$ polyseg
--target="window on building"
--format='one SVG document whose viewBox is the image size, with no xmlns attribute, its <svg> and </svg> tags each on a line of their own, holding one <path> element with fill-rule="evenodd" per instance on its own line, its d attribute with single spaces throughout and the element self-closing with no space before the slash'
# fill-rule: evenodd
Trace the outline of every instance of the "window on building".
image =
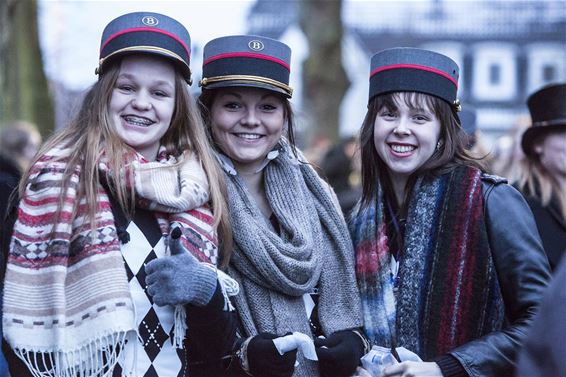
<svg viewBox="0 0 566 377">
<path fill-rule="evenodd" d="M 526 87 L 525 94 L 532 93 L 544 85 L 553 82 L 564 82 L 566 79 L 566 53 L 563 44 L 546 42 L 541 42 L 526 46 L 526 55 L 527 61 L 526 74 Z"/>
<path fill-rule="evenodd" d="M 493 43 L 481 43 L 473 46 L 473 66 L 471 78 L 472 82 L 472 94 L 473 98 L 479 101 L 494 101 L 501 102 L 512 101 L 516 98 L 518 85 L 518 54 L 517 47 L 511 44 Z"/>
<path fill-rule="evenodd" d="M 551 65 L 545 65 L 543 68 L 543 80 L 546 82 L 550 82 L 555 80 L 556 78 L 556 67 L 555 67 Z"/>
<path fill-rule="evenodd" d="M 500 84 L 501 80 L 501 66 L 497 64 L 491 64 L 489 68 L 489 80 L 492 85 L 496 85 Z"/>
</svg>

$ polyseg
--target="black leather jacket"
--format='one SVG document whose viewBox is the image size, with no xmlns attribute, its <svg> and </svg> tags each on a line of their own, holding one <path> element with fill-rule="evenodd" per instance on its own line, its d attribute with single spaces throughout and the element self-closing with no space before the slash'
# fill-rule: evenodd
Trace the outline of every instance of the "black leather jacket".
<svg viewBox="0 0 566 377">
<path fill-rule="evenodd" d="M 526 330 L 532 322 L 533 316 L 550 278 L 549 266 L 532 213 L 522 195 L 502 178 L 483 174 L 482 179 L 482 188 L 484 199 L 484 208 L 488 234 L 494 261 L 497 271 L 505 305 L 506 323 L 502 329 L 456 348 L 450 354 L 458 360 L 470 376 L 512 376 L 514 372 L 516 355 L 523 342 Z"/>
</svg>

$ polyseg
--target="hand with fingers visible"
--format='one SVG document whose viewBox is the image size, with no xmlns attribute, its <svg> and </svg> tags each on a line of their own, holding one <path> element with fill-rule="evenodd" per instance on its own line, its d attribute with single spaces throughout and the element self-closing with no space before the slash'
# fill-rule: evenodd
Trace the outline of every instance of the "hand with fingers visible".
<svg viewBox="0 0 566 377">
<path fill-rule="evenodd" d="M 154 259 L 145 266 L 147 289 L 157 306 L 187 304 L 192 304 L 198 306 L 204 306 L 210 301 L 216 289 L 217 283 L 217 274 L 215 270 L 200 262 L 183 247 L 180 240 L 181 232 L 180 227 L 174 227 L 170 236 L 169 245 L 171 256 Z"/>
<path fill-rule="evenodd" d="M 253 376 L 270 377 L 291 377 L 294 372 L 294 366 L 296 361 L 297 349 L 289 351 L 281 355 L 275 346 L 273 340 L 279 336 L 269 333 L 261 333 L 253 337 L 247 339 L 242 345 L 238 354 L 243 369 Z"/>
<path fill-rule="evenodd" d="M 405 361 L 398 364 L 391 365 L 384 369 L 382 373 L 382 377 L 441 377 L 443 376 L 440 368 L 437 363 L 433 362 L 423 362 L 409 361 Z"/>
<path fill-rule="evenodd" d="M 359 335 L 350 330 L 344 330 L 335 332 L 326 338 L 318 338 L 314 340 L 316 351 L 319 361 L 319 368 L 321 377 L 334 377 L 349 376 L 353 374 L 360 363 L 360 358 L 364 355 L 365 349 L 364 343 Z"/>
</svg>

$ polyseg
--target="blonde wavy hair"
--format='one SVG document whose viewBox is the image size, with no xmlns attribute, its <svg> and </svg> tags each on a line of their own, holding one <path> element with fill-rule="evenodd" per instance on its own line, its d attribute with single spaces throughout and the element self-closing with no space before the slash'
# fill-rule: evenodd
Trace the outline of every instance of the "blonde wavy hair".
<svg viewBox="0 0 566 377">
<path fill-rule="evenodd" d="M 70 178 L 77 166 L 81 166 L 77 202 L 82 199 L 86 199 L 87 213 L 90 220 L 91 228 L 95 229 L 95 219 L 98 207 L 98 192 L 100 177 L 98 165 L 103 153 L 112 171 L 120 171 L 124 165 L 132 161 L 134 154 L 134 150 L 121 140 L 110 121 L 109 104 L 120 69 L 120 59 L 101 74 L 98 81 L 87 91 L 77 114 L 68 126 L 55 134 L 45 142 L 36 155 L 32 166 L 47 152 L 57 146 L 71 149 L 70 156 L 63 158 L 68 159 L 63 177 L 62 189 L 56 216 L 60 215 L 64 197 L 70 183 Z M 175 107 L 170 126 L 160 142 L 171 155 L 179 156 L 185 151 L 191 151 L 199 158 L 210 182 L 210 200 L 215 219 L 214 226 L 217 230 L 220 243 L 220 252 L 219 265 L 224 268 L 229 260 L 232 247 L 232 239 L 226 199 L 226 188 L 223 174 L 214 155 L 197 106 L 182 75 L 176 69 L 175 78 Z M 132 186 L 128 192 L 126 181 L 133 178 L 116 174 L 110 186 L 113 194 L 124 212 L 131 215 L 135 208 L 135 193 Z M 21 181 L 19 189 L 20 197 L 24 194 L 30 175 L 29 168 Z"/>
<path fill-rule="evenodd" d="M 527 192 L 540 199 L 542 206 L 548 206 L 553 199 L 556 199 L 563 219 L 566 219 L 566 195 L 564 189 L 556 178 L 551 174 L 547 170 L 541 162 L 539 155 L 533 152 L 532 156 L 524 156 L 519 162 L 519 167 L 516 173 L 516 184 L 523 193 Z"/>
</svg>

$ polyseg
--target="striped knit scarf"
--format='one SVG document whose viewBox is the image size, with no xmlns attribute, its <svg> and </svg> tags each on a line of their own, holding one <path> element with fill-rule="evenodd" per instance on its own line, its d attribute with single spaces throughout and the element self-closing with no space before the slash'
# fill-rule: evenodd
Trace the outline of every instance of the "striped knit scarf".
<svg viewBox="0 0 566 377">
<path fill-rule="evenodd" d="M 91 230 L 84 199 L 76 202 L 81 166 L 74 168 L 67 191 L 62 193 L 62 180 L 70 150 L 54 148 L 33 166 L 28 186 L 19 206 L 18 219 L 14 227 L 5 279 L 3 323 L 5 338 L 35 376 L 105 376 L 111 374 L 126 340 L 137 342 L 134 310 L 110 204 L 105 190 L 99 185 L 98 210 L 95 229 Z M 181 163 L 161 149 L 157 162 L 148 162 L 139 155 L 132 165 L 139 205 L 161 212 L 155 212 L 163 234 L 168 234 L 169 222 L 178 222 L 184 226 L 183 244 L 201 261 L 216 262 L 217 243 L 212 214 L 207 206 L 208 196 L 208 182 L 200 163 L 190 156 L 183 156 Z M 59 221 L 54 223 L 56 211 L 62 194 L 64 199 Z M 104 159 L 100 164 L 100 169 L 106 171 Z"/>
<path fill-rule="evenodd" d="M 503 303 L 496 272 L 491 255 L 483 213 L 483 201 L 481 187 L 481 173 L 477 169 L 461 167 L 437 178 L 419 178 L 412 192 L 409 205 L 404 245 L 400 259 L 398 289 L 394 289 L 391 277 L 391 259 L 384 221 L 384 203 L 382 192 L 379 188 L 374 204 L 356 211 L 350 223 L 350 228 L 356 251 L 356 268 L 358 284 L 360 288 L 366 333 L 373 344 L 384 346 L 403 346 L 415 352 L 424 360 L 431 360 L 454 349 L 458 346 L 501 328 L 504 315 Z"/>
</svg>

